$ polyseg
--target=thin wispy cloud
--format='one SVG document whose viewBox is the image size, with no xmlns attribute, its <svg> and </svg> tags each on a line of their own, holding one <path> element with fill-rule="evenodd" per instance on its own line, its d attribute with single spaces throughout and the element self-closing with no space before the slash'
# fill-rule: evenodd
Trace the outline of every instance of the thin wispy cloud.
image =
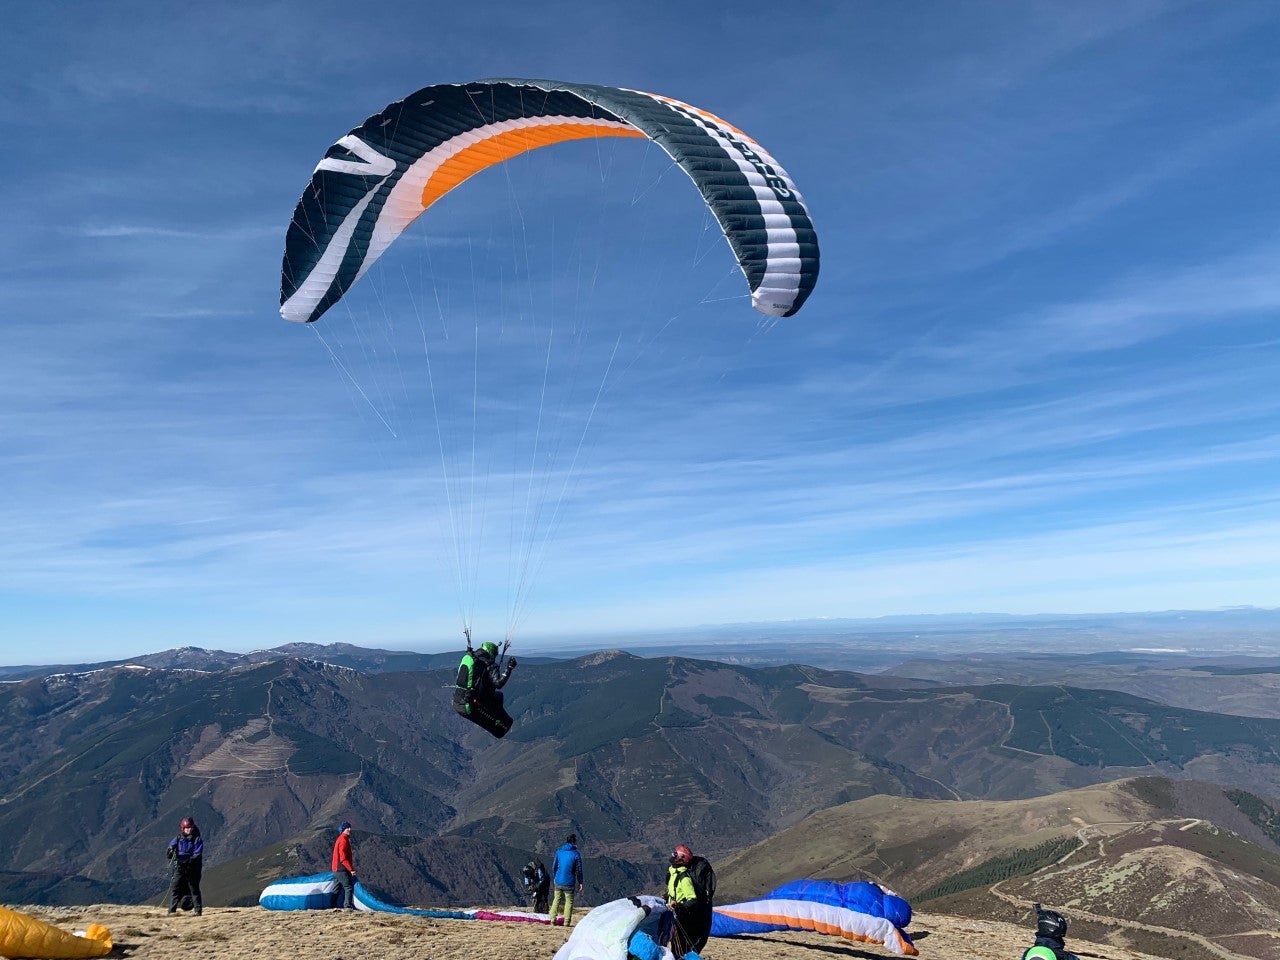
<svg viewBox="0 0 1280 960">
<path fill-rule="evenodd" d="M 14 130 L 4 202 L 17 226 L 0 243 L 0 662 L 48 659 L 48 649 L 110 644 L 118 655 L 185 642 L 254 647 L 303 638 L 444 648 L 470 617 L 485 633 L 555 634 L 754 620 L 987 610 L 1079 612 L 1180 606 L 1279 605 L 1280 392 L 1275 389 L 1280 138 L 1280 12 L 1260 4 L 1134 2 L 1066 6 L 977 3 L 939 17 L 911 8 L 823 4 L 760 49 L 752 16 L 773 10 L 750 1 L 737 19 L 662 3 L 625 25 L 601 11 L 578 50 L 564 47 L 562 18 L 492 3 L 451 12 L 397 4 L 353 33 L 343 12 L 288 2 L 151 17 L 148 3 L 26 5 L 0 43 L 0 113 Z M 532 152 L 449 193 L 314 327 L 288 324 L 276 312 L 288 219 L 324 148 L 386 103 L 428 84 L 494 76 L 549 76 L 654 90 L 717 111 L 761 141 L 795 177 L 818 223 L 824 263 L 816 292 L 797 317 L 767 322 L 750 311 L 742 272 L 692 186 L 659 147 L 612 139 Z"/>
<path fill-rule="evenodd" d="M 276 237 L 279 232 L 277 225 L 260 225 L 213 230 L 182 229 L 173 227 L 135 224 L 113 224 L 109 225 L 87 225 L 71 230 L 78 235 L 90 238 L 146 238 L 229 241 L 233 242 L 266 237 Z"/>
</svg>

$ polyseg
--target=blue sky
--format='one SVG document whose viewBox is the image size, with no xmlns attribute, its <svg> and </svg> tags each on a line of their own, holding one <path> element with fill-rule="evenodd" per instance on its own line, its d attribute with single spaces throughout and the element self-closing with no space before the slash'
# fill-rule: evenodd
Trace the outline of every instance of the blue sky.
<svg viewBox="0 0 1280 960">
<path fill-rule="evenodd" d="M 456 645 L 464 619 L 484 638 L 511 628 L 511 556 L 530 553 L 527 601 L 514 625 L 527 638 L 727 622 L 970 611 L 1069 612 L 1280 605 L 1280 11 L 1273 3 L 1108 3 L 497 4 L 339 3 L 37 3 L 9 5 L 0 46 L 0 118 L 8 132 L 0 241 L 0 663 L 117 657 L 186 643 L 237 650 L 297 640 L 435 649 Z M 821 235 L 822 278 L 800 315 L 762 325 L 693 190 L 654 149 L 629 141 L 542 151 L 471 181 L 432 210 L 351 296 L 353 309 L 305 329 L 277 316 L 280 255 L 291 210 L 324 148 L 382 106 L 422 86 L 496 76 L 548 77 L 652 90 L 713 110 L 764 143 L 800 185 Z M 438 412 L 419 369 L 391 373 L 343 328 L 425 314 L 448 338 L 433 355 Z M 552 374 L 566 442 L 555 463 L 530 453 L 528 410 L 541 372 Z M 580 368 L 527 365 L 543 351 L 529 329 L 594 329 Z M 437 418 L 460 446 L 484 453 L 463 509 L 441 495 L 462 467 L 431 450 Z M 534 535 L 506 515 L 533 497 Z M 459 561 L 449 518 L 469 526 Z M 585 411 L 606 385 L 580 448 Z"/>
</svg>

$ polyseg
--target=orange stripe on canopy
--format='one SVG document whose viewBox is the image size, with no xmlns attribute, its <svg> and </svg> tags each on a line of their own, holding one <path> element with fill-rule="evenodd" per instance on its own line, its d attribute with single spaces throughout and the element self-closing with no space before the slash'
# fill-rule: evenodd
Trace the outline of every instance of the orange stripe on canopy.
<svg viewBox="0 0 1280 960">
<path fill-rule="evenodd" d="M 833 924 L 829 924 L 813 918 L 790 914 L 748 911 L 717 908 L 717 912 L 741 920 L 809 930 L 828 935 L 837 936 L 850 941 L 883 944 L 880 940 L 854 932 Z M 906 955 L 917 956 L 919 951 L 895 930 L 901 950 Z"/>
<path fill-rule="evenodd" d="M 826 923 L 813 918 L 790 914 L 759 912 L 739 912 L 718 908 L 719 913 L 739 919 L 755 922 L 802 928 L 829 935 L 838 936 L 854 941 L 879 943 L 882 942 L 844 929 L 836 925 Z"/>
<path fill-rule="evenodd" d="M 501 131 L 463 149 L 440 165 L 423 187 L 422 204 L 424 211 L 449 191 L 480 171 L 484 169 L 536 148 L 573 140 L 612 136 L 642 138 L 647 135 L 637 129 L 620 127 L 614 122 L 606 124 L 587 121 L 528 126 Z"/>
<path fill-rule="evenodd" d="M 757 143 L 742 130 L 725 120 L 709 112 L 678 100 L 656 94 L 645 94 L 659 101 L 685 109 L 698 116 L 734 133 L 747 142 L 759 147 Z"/>
</svg>

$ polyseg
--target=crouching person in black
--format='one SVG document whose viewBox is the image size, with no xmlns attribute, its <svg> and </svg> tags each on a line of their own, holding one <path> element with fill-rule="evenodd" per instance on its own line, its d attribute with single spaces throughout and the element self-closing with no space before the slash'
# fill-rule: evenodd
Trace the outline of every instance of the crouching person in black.
<svg viewBox="0 0 1280 960">
<path fill-rule="evenodd" d="M 168 843 L 167 855 L 172 864 L 172 879 L 168 912 L 172 915 L 186 898 L 190 897 L 194 914 L 202 915 L 202 901 L 200 889 L 202 865 L 203 842 L 199 829 L 191 816 L 182 818 L 178 835 Z"/>
<path fill-rule="evenodd" d="M 551 877 L 541 859 L 535 858 L 522 868 L 521 879 L 530 908 L 535 913 L 548 913 L 551 882 Z"/>
</svg>

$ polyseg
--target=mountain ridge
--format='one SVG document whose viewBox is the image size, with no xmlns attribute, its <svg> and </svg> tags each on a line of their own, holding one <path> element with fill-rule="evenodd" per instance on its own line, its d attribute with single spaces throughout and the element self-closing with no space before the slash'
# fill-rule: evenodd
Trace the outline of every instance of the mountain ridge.
<svg viewBox="0 0 1280 960">
<path fill-rule="evenodd" d="M 7 889 L 38 897 L 43 876 L 51 899 L 113 880 L 126 884 L 111 895 L 145 899 L 164 887 L 163 848 L 179 816 L 192 812 L 207 834 L 210 891 L 242 903 L 266 873 L 323 870 L 336 823 L 348 818 L 374 861 L 388 864 L 387 887 L 406 899 L 443 905 L 512 898 L 514 872 L 529 854 L 548 855 L 570 829 L 580 834 L 602 898 L 656 886 L 671 843 L 686 841 L 751 880 L 734 865 L 739 852 L 856 802 L 957 804 L 1020 801 L 1153 771 L 1172 775 L 1175 814 L 1206 819 L 1265 850 L 1280 816 L 1264 797 L 1280 795 L 1280 723 L 1178 709 L 1121 693 L 1056 686 L 940 686 L 936 682 L 790 666 L 751 668 L 679 657 L 642 658 L 620 651 L 598 651 L 577 660 L 523 663 L 507 691 L 516 726 L 506 740 L 494 741 L 453 715 L 448 694 L 452 670 L 368 673 L 343 665 L 297 658 L 238 664 L 222 671 L 128 667 L 32 678 L 0 685 L 0 772 L 9 788 L 0 803 L 1 899 Z M 876 843 L 876 856 L 887 863 L 941 862 L 905 829 Z M 1253 820 L 1219 788 L 1186 786 L 1204 771 L 1221 771 L 1236 790 L 1253 789 Z M 942 870 L 942 880 L 1024 847 L 1003 839 Z M 1222 857 L 1244 855 L 1223 841 L 1205 840 L 1186 857 Z M 919 894 L 925 879 L 890 870 L 872 874 Z M 1019 839 L 1029 850 L 1063 832 L 1058 831 Z M 962 848 L 958 834 L 936 849 Z M 851 859 L 846 873 L 870 871 Z M 1128 799 L 1155 809 L 1153 798 Z"/>
</svg>

